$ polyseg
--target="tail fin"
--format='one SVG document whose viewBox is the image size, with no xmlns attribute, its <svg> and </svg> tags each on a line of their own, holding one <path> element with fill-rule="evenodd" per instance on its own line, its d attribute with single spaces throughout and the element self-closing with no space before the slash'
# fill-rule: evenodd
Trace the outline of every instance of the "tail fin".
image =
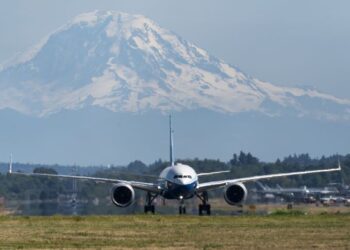
<svg viewBox="0 0 350 250">
<path fill-rule="evenodd" d="M 172 127 L 171 114 L 169 117 L 169 126 L 170 132 L 169 130 L 170 136 L 170 160 L 171 166 L 174 166 L 174 159 L 173 144 L 173 132 Z"/>
<path fill-rule="evenodd" d="M 12 153 L 10 156 L 10 160 L 8 172 L 10 175 L 12 172 Z"/>
</svg>

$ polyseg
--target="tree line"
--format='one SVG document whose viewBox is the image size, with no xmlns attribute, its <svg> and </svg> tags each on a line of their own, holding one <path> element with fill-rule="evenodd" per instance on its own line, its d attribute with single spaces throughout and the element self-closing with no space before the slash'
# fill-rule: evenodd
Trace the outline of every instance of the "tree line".
<svg viewBox="0 0 350 250">
<path fill-rule="evenodd" d="M 220 160 L 208 159 L 183 159 L 177 161 L 195 168 L 197 173 L 225 170 L 230 170 L 230 173 L 212 176 L 202 176 L 199 181 L 236 178 L 258 175 L 307 170 L 323 168 L 337 167 L 338 158 L 342 165 L 342 171 L 334 173 L 323 173 L 319 174 L 272 179 L 265 182 L 270 185 L 278 184 L 284 187 L 299 187 L 305 185 L 311 187 L 322 187 L 331 182 L 342 182 L 350 184 L 350 154 L 344 156 L 338 155 L 333 155 L 328 157 L 312 158 L 307 154 L 293 155 L 268 163 L 260 161 L 257 157 L 249 153 L 241 152 L 233 154 L 231 159 L 226 162 Z M 64 179 L 59 179 L 52 177 L 41 177 L 10 175 L 3 173 L 0 176 L 0 195 L 7 199 L 24 200 L 52 200 L 57 199 L 61 196 L 69 196 L 72 192 L 72 180 Z M 137 160 L 130 163 L 126 166 L 112 167 L 95 167 L 94 172 L 91 176 L 151 182 L 156 180 L 158 175 L 165 167 L 169 166 L 169 162 L 160 159 L 148 165 Z M 89 181 L 78 181 L 78 199 L 92 200 L 97 197 L 103 199 L 109 196 L 110 184 L 99 184 Z M 56 167 L 40 165 L 36 167 L 32 165 L 27 167 L 35 172 L 57 174 L 62 168 L 66 174 L 69 172 L 65 166 Z M 78 173 L 81 172 L 85 173 L 90 172 L 80 167 Z M 16 163 L 13 168 L 16 169 Z"/>
</svg>

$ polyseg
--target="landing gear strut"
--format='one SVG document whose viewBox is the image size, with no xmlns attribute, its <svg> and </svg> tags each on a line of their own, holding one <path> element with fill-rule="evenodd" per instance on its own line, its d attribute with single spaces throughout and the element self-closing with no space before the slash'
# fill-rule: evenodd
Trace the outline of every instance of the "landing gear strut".
<svg viewBox="0 0 350 250">
<path fill-rule="evenodd" d="M 186 207 L 184 203 L 184 200 L 182 199 L 180 199 L 179 214 L 181 215 L 182 214 L 186 214 Z"/>
<path fill-rule="evenodd" d="M 150 213 L 154 214 L 155 212 L 155 206 L 152 204 L 154 200 L 158 195 L 156 194 L 152 195 L 149 191 L 146 196 L 146 205 L 144 207 L 144 213 L 152 212 Z"/>
<path fill-rule="evenodd" d="M 205 191 L 200 194 L 196 194 L 196 195 L 202 202 L 202 204 L 199 204 L 199 215 L 202 216 L 204 211 L 205 213 L 209 216 L 211 213 L 211 207 L 209 203 L 208 202 L 208 195 L 207 191 Z"/>
</svg>

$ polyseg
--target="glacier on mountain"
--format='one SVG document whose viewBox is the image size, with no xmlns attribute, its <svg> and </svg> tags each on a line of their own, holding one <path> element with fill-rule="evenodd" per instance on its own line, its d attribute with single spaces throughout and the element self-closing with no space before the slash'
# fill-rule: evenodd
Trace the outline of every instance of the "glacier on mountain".
<svg viewBox="0 0 350 250">
<path fill-rule="evenodd" d="M 32 49 L 14 58 L 0 68 L 0 109 L 13 109 L 19 112 L 36 116 L 45 116 L 65 110 L 76 110 L 92 106 L 104 108 L 114 112 L 145 112 L 150 110 L 164 112 L 203 109 L 224 113 L 257 112 L 271 116 L 291 115 L 336 121 L 350 121 L 350 100 L 342 99 L 310 89 L 283 87 L 264 82 L 249 76 L 172 32 L 161 27 L 153 21 L 143 16 L 111 11 L 93 11 L 78 16 L 46 37 Z"/>
</svg>

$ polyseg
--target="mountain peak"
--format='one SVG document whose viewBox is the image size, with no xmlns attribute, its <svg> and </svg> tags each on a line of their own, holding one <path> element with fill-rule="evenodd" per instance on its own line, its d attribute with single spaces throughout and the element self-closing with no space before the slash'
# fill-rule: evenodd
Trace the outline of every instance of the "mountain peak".
<svg viewBox="0 0 350 250">
<path fill-rule="evenodd" d="M 116 112 L 144 112 L 150 110 L 165 112 L 173 110 L 191 110 L 201 108 L 226 113 L 257 112 L 272 116 L 291 114 L 301 117 L 310 116 L 318 119 L 339 120 L 350 120 L 350 101 L 338 98 L 312 90 L 300 88 L 285 88 L 251 78 L 234 67 L 211 55 L 204 50 L 178 36 L 174 33 L 161 27 L 150 19 L 143 16 L 114 11 L 94 11 L 79 15 L 65 25 L 50 34 L 36 46 L 2 68 L 0 72 L 0 109 L 11 108 L 23 113 L 44 116 L 66 109 L 75 110 L 91 106 L 100 107 Z"/>
<path fill-rule="evenodd" d="M 96 10 L 91 12 L 83 13 L 75 17 L 71 23 L 67 26 L 76 25 L 86 25 L 92 27 L 102 23 L 107 27 L 106 31 L 108 35 L 115 35 L 118 28 L 127 29 L 135 28 L 142 29 L 147 29 L 147 27 L 152 26 L 152 27 L 157 26 L 152 20 L 142 15 L 130 14 L 124 12 L 114 11 L 102 11 Z"/>
</svg>

